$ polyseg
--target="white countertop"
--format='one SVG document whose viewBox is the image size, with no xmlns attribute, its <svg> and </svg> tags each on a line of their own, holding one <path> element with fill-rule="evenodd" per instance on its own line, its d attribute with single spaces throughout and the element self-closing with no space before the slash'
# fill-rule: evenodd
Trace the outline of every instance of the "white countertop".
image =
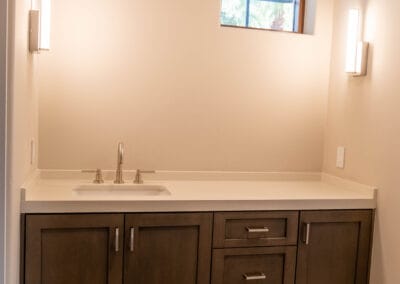
<svg viewBox="0 0 400 284">
<path fill-rule="evenodd" d="M 130 197 L 115 194 L 107 196 L 85 195 L 76 194 L 73 189 L 80 185 L 91 184 L 92 174 L 82 174 L 77 171 L 42 171 L 35 173 L 30 180 L 26 182 L 22 189 L 21 212 L 26 213 L 119 212 L 177 212 L 200 211 L 239 211 L 262 210 L 308 210 L 331 209 L 372 209 L 376 207 L 376 188 L 360 184 L 325 174 L 317 173 L 250 173 L 228 172 L 181 172 L 157 171 L 157 175 L 144 175 L 145 184 L 163 185 L 170 191 L 170 195 Z M 133 172 L 126 172 L 125 177 L 126 182 L 131 182 L 133 178 Z M 106 183 L 111 183 L 111 172 L 105 172 Z"/>
</svg>

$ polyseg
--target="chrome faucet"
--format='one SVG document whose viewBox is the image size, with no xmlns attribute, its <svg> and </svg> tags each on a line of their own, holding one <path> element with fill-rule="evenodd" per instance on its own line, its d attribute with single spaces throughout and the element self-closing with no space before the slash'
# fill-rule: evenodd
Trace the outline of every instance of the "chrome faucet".
<svg viewBox="0 0 400 284">
<path fill-rule="evenodd" d="M 123 176 L 123 170 L 122 168 L 124 152 L 124 145 L 123 143 L 119 143 L 118 146 L 117 166 L 116 173 L 116 177 L 114 183 L 117 184 L 122 184 L 124 183 Z"/>
</svg>

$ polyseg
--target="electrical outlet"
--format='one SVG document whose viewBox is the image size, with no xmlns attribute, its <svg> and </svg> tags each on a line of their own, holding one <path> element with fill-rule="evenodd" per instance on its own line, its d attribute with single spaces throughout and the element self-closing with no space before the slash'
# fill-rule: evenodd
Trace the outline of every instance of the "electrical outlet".
<svg viewBox="0 0 400 284">
<path fill-rule="evenodd" d="M 337 148 L 337 152 L 336 167 L 342 169 L 346 168 L 345 167 L 345 147 L 340 146 L 340 147 Z"/>
</svg>

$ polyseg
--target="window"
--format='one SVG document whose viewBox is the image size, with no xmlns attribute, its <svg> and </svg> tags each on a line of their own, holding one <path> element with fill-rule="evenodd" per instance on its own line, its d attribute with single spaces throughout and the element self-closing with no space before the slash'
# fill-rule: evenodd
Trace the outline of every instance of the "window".
<svg viewBox="0 0 400 284">
<path fill-rule="evenodd" d="M 228 26 L 234 26 L 252 28 L 266 29 L 293 32 L 303 32 L 305 4 L 305 0 L 222 0 L 221 16 L 220 14 L 221 25 Z"/>
</svg>

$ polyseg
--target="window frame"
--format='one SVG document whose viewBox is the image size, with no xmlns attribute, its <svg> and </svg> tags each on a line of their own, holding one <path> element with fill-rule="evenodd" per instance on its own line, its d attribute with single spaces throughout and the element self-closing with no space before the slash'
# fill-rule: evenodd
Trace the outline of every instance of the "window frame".
<svg viewBox="0 0 400 284">
<path fill-rule="evenodd" d="M 246 29 L 260 30 L 269 31 L 292 33 L 304 34 L 305 14 L 306 0 L 299 0 L 299 4 L 298 13 L 296 16 L 298 17 L 298 30 L 296 31 L 291 31 L 279 30 L 267 28 L 260 28 L 248 26 L 248 20 L 246 16 L 246 26 L 231 25 L 227 24 L 222 24 L 221 21 L 221 13 L 220 16 L 220 26 L 224 27 L 228 27 Z M 250 2 L 252 0 L 246 0 L 247 2 L 246 12 L 249 13 L 250 7 L 249 8 Z"/>
</svg>

